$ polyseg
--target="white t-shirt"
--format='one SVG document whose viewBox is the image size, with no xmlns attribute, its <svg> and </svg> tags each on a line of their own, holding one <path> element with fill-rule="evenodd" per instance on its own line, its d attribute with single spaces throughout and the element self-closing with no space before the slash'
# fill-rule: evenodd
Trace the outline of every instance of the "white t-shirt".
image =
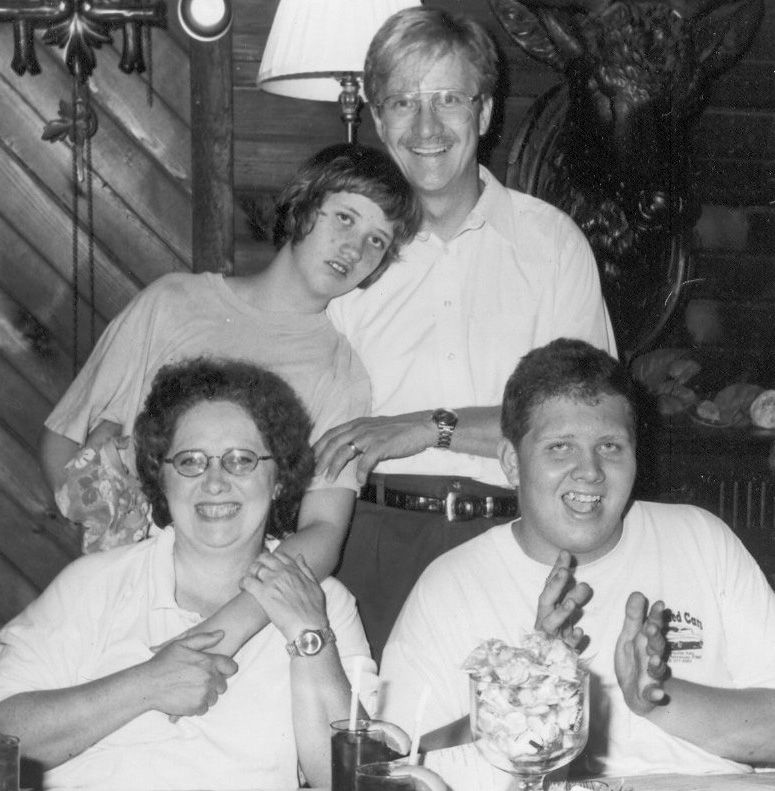
<svg viewBox="0 0 775 791">
<path fill-rule="evenodd" d="M 283 636 L 271 623 L 234 655 L 240 670 L 228 680 L 228 689 L 204 716 L 184 717 L 173 725 L 164 713 L 153 711 L 138 717 L 71 760 L 45 773 L 46 788 L 109 790 L 297 788 L 297 757 L 291 714 L 289 659 Z M 142 662 L 153 656 L 149 646 L 159 645 L 201 621 L 199 614 L 179 608 L 174 598 L 175 580 L 173 561 L 174 529 L 169 527 L 155 537 L 133 545 L 79 558 L 66 568 L 42 594 L 0 632 L 0 700 L 24 691 L 64 688 L 79 685 Z M 376 673 L 352 595 L 333 578 L 323 581 L 328 615 L 345 671 L 350 676 L 356 656 L 363 657 L 363 691 L 375 689 Z"/>
<path fill-rule="evenodd" d="M 365 366 L 372 383 L 372 414 L 392 415 L 441 407 L 500 406 L 506 381 L 525 352 L 563 336 L 581 338 L 615 355 L 616 349 L 611 325 L 601 294 L 598 272 L 589 243 L 569 216 L 541 200 L 503 187 L 484 167 L 479 170 L 485 189 L 456 236 L 446 244 L 434 235 L 421 232 L 377 282 L 365 290 L 357 289 L 329 303 L 328 312 L 337 328 L 345 334 Z M 415 456 L 381 462 L 375 470 L 386 473 L 468 476 L 499 485 L 508 485 L 496 459 L 429 449 Z"/>
<path fill-rule="evenodd" d="M 749 771 L 748 767 L 721 758 L 668 734 L 627 708 L 614 674 L 614 647 L 622 628 L 626 598 L 634 590 L 642 591 L 651 602 L 661 598 L 673 614 L 667 637 L 672 646 L 670 665 L 675 677 L 722 688 L 775 687 L 775 595 L 757 565 L 734 534 L 719 519 L 697 507 L 635 502 L 626 515 L 622 539 L 609 554 L 576 570 L 575 579 L 589 583 L 594 593 L 579 623 L 591 641 L 583 653 L 593 676 L 589 754 L 595 761 L 590 768 L 610 775 L 671 772 L 712 773 Z M 460 668 L 471 651 L 483 640 L 497 637 L 513 645 L 534 626 L 537 602 L 550 568 L 527 557 L 514 538 L 510 524 L 502 524 L 442 556 L 428 567 L 408 598 L 386 646 L 382 662 L 383 716 L 405 727 L 411 726 L 419 696 L 426 683 L 432 689 L 422 730 L 436 729 L 469 714 L 468 677 Z"/>
<path fill-rule="evenodd" d="M 257 364 L 281 376 L 296 392 L 313 422 L 312 442 L 329 428 L 369 413 L 370 393 L 367 373 L 345 338 L 336 331 L 325 314 L 274 313 L 253 307 L 233 293 L 220 274 L 175 274 L 163 275 L 138 294 L 108 326 L 73 383 L 45 422 L 49 429 L 82 444 L 89 433 L 102 419 L 122 424 L 124 434 L 130 434 L 157 372 L 164 365 L 199 356 L 232 357 Z M 310 488 L 346 487 L 358 491 L 353 464 L 348 465 L 333 485 L 318 476 Z"/>
</svg>

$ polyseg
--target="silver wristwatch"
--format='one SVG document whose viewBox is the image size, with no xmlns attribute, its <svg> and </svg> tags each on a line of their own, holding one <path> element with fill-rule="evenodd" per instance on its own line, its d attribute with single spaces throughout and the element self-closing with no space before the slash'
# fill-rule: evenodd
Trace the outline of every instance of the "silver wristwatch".
<svg viewBox="0 0 775 791">
<path fill-rule="evenodd" d="M 451 443 L 453 433 L 458 421 L 458 416 L 454 411 L 444 408 L 439 408 L 433 412 L 431 418 L 436 425 L 438 432 L 438 436 L 435 447 L 440 448 L 449 448 Z"/>
<path fill-rule="evenodd" d="M 337 641 L 333 630 L 329 627 L 325 627 L 321 629 L 309 629 L 303 630 L 295 640 L 291 641 L 286 644 L 286 650 L 290 656 L 308 657 L 318 655 L 325 645 Z"/>
</svg>

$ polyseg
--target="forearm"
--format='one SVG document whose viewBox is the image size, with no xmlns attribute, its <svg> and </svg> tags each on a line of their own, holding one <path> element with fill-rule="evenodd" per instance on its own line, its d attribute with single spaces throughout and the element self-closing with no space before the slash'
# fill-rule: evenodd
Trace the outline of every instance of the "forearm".
<svg viewBox="0 0 775 791">
<path fill-rule="evenodd" d="M 333 524 L 329 522 L 316 521 L 309 524 L 283 540 L 275 550 L 293 558 L 301 554 L 320 582 L 333 572 L 339 562 L 342 546 L 346 532 L 347 524 Z"/>
<path fill-rule="evenodd" d="M 136 668 L 131 668 L 101 679 L 66 689 L 20 693 L 0 702 L 0 732 L 16 734 L 20 739 L 23 757 L 39 761 L 47 768 L 52 768 L 74 757 L 152 707 L 144 696 Z"/>
<path fill-rule="evenodd" d="M 454 452 L 470 454 L 496 459 L 498 444 L 502 437 L 500 425 L 501 407 L 497 407 L 468 407 L 457 409 L 458 423 L 453 435 L 450 450 Z"/>
<path fill-rule="evenodd" d="M 56 491 L 65 481 L 64 467 L 71 458 L 77 453 L 81 446 L 76 442 L 64 436 L 52 431 L 44 426 L 39 439 L 39 461 L 46 481 L 52 492 Z"/>
<path fill-rule="evenodd" d="M 221 630 L 225 633 L 220 643 L 211 650 L 216 653 L 232 656 L 252 637 L 268 625 L 269 619 L 258 601 L 250 593 L 242 592 L 228 602 L 216 613 L 187 632 L 191 634 Z M 338 562 L 346 527 L 339 519 L 337 524 L 326 522 L 310 522 L 280 543 L 276 550 L 290 557 L 303 556 L 320 581 L 331 573 Z"/>
<path fill-rule="evenodd" d="M 747 764 L 759 764 L 775 762 L 775 689 L 726 689 L 705 686 L 673 678 L 664 683 L 664 688 L 669 697 L 668 702 L 654 708 L 647 718 L 668 733 L 686 740 L 714 754 Z"/>
<path fill-rule="evenodd" d="M 334 644 L 329 644 L 315 657 L 295 657 L 290 660 L 292 707 L 294 729 L 300 765 L 309 784 L 314 787 L 330 785 L 330 722 L 349 718 L 350 688 Z M 367 717 L 365 711 L 359 708 L 359 717 Z"/>
</svg>

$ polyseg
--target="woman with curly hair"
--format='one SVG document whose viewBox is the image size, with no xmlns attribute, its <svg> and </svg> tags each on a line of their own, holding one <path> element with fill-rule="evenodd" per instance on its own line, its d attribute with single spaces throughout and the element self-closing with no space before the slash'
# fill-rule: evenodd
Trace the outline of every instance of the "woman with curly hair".
<svg viewBox="0 0 775 791">
<path fill-rule="evenodd" d="M 303 557 L 268 551 L 295 525 L 294 515 L 315 466 L 309 444 L 310 422 L 297 396 L 281 378 L 250 363 L 202 358 L 161 368 L 135 425 L 137 470 L 160 531 L 149 540 L 80 558 L 66 568 L 37 600 L 0 632 L 0 731 L 20 736 L 23 758 L 40 762 L 46 770 L 45 786 L 66 789 L 156 789 L 298 787 L 298 768 L 314 787 L 330 783 L 329 722 L 349 715 L 349 683 L 343 667 L 350 669 L 358 656 L 366 684 L 375 682 L 375 670 L 352 595 L 331 577 L 319 584 Z M 221 608 L 245 586 L 270 618 L 270 625 L 248 641 L 234 659 L 213 651 L 224 634 L 215 630 L 178 636 Z"/>
</svg>

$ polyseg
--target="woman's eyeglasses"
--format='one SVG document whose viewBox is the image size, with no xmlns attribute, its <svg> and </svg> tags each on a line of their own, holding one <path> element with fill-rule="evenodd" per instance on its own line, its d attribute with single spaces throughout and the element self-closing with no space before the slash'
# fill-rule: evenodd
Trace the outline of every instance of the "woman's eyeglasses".
<svg viewBox="0 0 775 791">
<path fill-rule="evenodd" d="M 209 456 L 202 450 L 184 450 L 177 453 L 171 458 L 162 460 L 167 464 L 171 464 L 179 474 L 185 477 L 196 477 L 201 475 L 207 470 L 212 459 L 219 459 L 222 467 L 227 473 L 236 476 L 244 476 L 254 471 L 260 462 L 274 459 L 271 455 L 258 455 L 254 451 L 246 449 L 229 449 L 219 456 Z"/>
</svg>

